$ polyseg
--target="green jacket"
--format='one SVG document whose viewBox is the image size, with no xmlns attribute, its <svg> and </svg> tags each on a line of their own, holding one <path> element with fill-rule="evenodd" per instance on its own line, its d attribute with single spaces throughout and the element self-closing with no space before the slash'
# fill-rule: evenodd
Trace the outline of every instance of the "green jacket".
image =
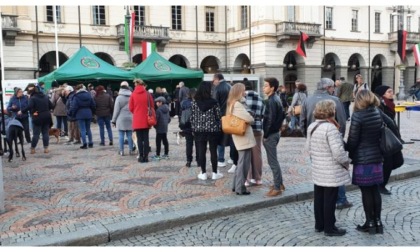
<svg viewBox="0 0 420 252">
<path fill-rule="evenodd" d="M 345 82 L 341 84 L 337 93 L 337 97 L 339 98 L 341 102 L 345 102 L 352 101 L 353 99 L 353 91 L 354 85 L 350 83 L 346 82 Z"/>
</svg>

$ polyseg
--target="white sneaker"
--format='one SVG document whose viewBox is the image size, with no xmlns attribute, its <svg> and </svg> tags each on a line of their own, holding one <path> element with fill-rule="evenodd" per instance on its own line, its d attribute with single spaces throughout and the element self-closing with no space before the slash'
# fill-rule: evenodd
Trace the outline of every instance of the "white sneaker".
<svg viewBox="0 0 420 252">
<path fill-rule="evenodd" d="M 219 179 L 223 177 L 223 174 L 219 173 L 214 173 L 213 171 L 212 175 L 212 179 L 215 180 Z"/>
<path fill-rule="evenodd" d="M 207 173 L 200 173 L 197 177 L 199 178 L 197 179 L 203 180 L 207 180 Z"/>
<path fill-rule="evenodd" d="M 226 165 L 226 163 L 224 162 L 218 162 L 217 166 L 220 167 L 225 167 Z"/>
<path fill-rule="evenodd" d="M 233 164 L 234 163 L 232 159 L 230 159 L 226 162 L 229 164 Z"/>
<path fill-rule="evenodd" d="M 237 166 L 233 164 L 229 170 L 228 169 L 228 173 L 235 173 L 236 167 Z"/>
<path fill-rule="evenodd" d="M 250 181 L 252 184 L 256 184 L 256 180 L 255 179 L 251 179 Z"/>
</svg>

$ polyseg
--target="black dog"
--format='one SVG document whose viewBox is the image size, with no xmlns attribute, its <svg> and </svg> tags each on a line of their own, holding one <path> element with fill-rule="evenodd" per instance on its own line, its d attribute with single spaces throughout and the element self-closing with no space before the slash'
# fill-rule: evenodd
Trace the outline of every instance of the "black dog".
<svg viewBox="0 0 420 252">
<path fill-rule="evenodd" d="M 9 149 L 9 153 L 8 162 L 11 162 L 13 159 L 13 141 L 15 144 L 16 157 L 20 157 L 20 154 L 18 148 L 18 139 L 19 141 L 21 146 L 22 158 L 23 161 L 26 161 L 26 158 L 24 149 L 23 145 L 24 141 L 23 134 L 23 127 L 20 123 L 20 122 L 15 119 L 12 119 L 9 123 L 6 132 L 7 141 Z"/>
</svg>

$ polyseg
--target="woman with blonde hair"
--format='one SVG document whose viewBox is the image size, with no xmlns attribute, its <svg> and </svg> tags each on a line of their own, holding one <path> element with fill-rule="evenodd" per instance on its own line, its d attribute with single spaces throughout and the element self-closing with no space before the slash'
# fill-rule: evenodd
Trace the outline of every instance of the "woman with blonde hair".
<svg viewBox="0 0 420 252">
<path fill-rule="evenodd" d="M 332 99 L 318 101 L 313 112 L 315 121 L 309 125 L 308 130 L 307 144 L 309 151 L 311 162 L 312 179 L 314 183 L 314 203 L 315 225 L 315 231 L 320 232 L 324 231 L 325 236 L 340 236 L 345 234 L 346 230 L 342 229 L 338 229 L 335 225 L 336 218 L 335 217 L 336 201 L 338 196 L 338 187 L 350 183 L 350 175 L 348 171 L 350 161 L 344 147 L 343 139 L 338 129 L 340 125 L 334 120 L 336 104 Z"/>
<path fill-rule="evenodd" d="M 253 117 L 248 113 L 245 105 L 245 85 L 241 83 L 236 83 L 238 84 L 234 84 L 230 90 L 229 95 L 227 100 L 227 104 L 226 115 L 231 114 L 241 119 L 246 121 L 248 125 L 244 136 L 236 135 L 232 135 L 232 139 L 238 152 L 238 163 L 236 168 L 235 173 L 233 184 L 233 191 L 238 195 L 248 195 L 251 193 L 246 190 L 245 183 L 248 172 L 251 165 L 251 150 L 256 144 L 252 128 L 250 124 L 254 121 Z"/>
<path fill-rule="evenodd" d="M 347 148 L 353 164 L 353 170 L 352 183 L 359 186 L 362 194 L 362 198 L 363 206 L 366 218 L 366 222 L 362 226 L 358 225 L 357 230 L 363 232 L 369 232 L 370 234 L 383 233 L 383 228 L 381 220 L 381 209 L 382 205 L 381 196 L 379 190 L 379 186 L 383 181 L 383 159 L 378 140 L 381 136 L 381 129 L 383 122 L 382 116 L 378 108 L 379 102 L 378 98 L 369 90 L 359 90 L 355 96 L 354 110 L 351 119 L 351 124 L 347 144 Z"/>
</svg>

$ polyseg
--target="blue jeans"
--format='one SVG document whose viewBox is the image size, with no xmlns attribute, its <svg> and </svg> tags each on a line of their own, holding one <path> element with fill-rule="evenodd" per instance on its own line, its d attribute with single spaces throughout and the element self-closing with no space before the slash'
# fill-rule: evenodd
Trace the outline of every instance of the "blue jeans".
<svg viewBox="0 0 420 252">
<path fill-rule="evenodd" d="M 59 130 L 60 128 L 60 135 L 61 133 L 62 125 L 64 125 L 64 131 L 65 135 L 68 135 L 68 131 L 67 116 L 56 116 L 57 126 L 56 126 Z"/>
<path fill-rule="evenodd" d="M 39 140 L 39 137 L 42 132 L 43 147 L 46 148 L 48 148 L 49 144 L 49 128 L 50 126 L 49 121 L 48 123 L 44 123 L 39 125 L 34 124 L 33 127 L 33 135 L 31 144 L 31 148 L 35 149 Z"/>
<path fill-rule="evenodd" d="M 218 162 L 225 162 L 225 157 L 224 159 L 225 151 L 225 146 L 221 145 L 217 145 L 217 152 Z"/>
<path fill-rule="evenodd" d="M 87 144 L 86 139 L 86 133 L 88 136 L 89 144 L 92 145 L 93 145 L 92 136 L 90 125 L 91 123 L 91 119 L 80 119 L 79 121 L 78 119 L 79 129 L 80 129 L 81 137 L 83 145 L 85 145 Z"/>
<path fill-rule="evenodd" d="M 298 129 L 299 127 L 299 117 L 297 116 L 291 116 L 290 127 L 291 130 Z"/>
<path fill-rule="evenodd" d="M 129 149 L 129 151 L 132 151 L 133 149 L 133 145 L 132 132 L 134 131 L 130 130 L 118 130 L 119 134 L 119 150 L 123 152 L 124 150 L 124 135 L 128 136 L 127 137 Z"/>
<path fill-rule="evenodd" d="M 336 203 L 339 204 L 344 204 L 347 200 L 346 195 L 345 186 L 339 186 L 338 189 L 338 195 Z"/>
<path fill-rule="evenodd" d="M 99 126 L 100 134 L 100 139 L 101 139 L 100 143 L 105 143 L 104 131 L 104 127 L 105 125 L 108 133 L 108 137 L 110 142 L 113 141 L 113 138 L 111 126 L 110 120 L 111 122 L 111 117 L 109 116 L 105 116 L 103 117 L 97 117 L 97 122 Z"/>
<path fill-rule="evenodd" d="M 346 102 L 342 102 L 342 104 L 343 104 L 346 116 L 346 119 L 349 119 L 350 117 L 350 112 L 349 108 L 351 103 L 350 101 Z"/>
</svg>

